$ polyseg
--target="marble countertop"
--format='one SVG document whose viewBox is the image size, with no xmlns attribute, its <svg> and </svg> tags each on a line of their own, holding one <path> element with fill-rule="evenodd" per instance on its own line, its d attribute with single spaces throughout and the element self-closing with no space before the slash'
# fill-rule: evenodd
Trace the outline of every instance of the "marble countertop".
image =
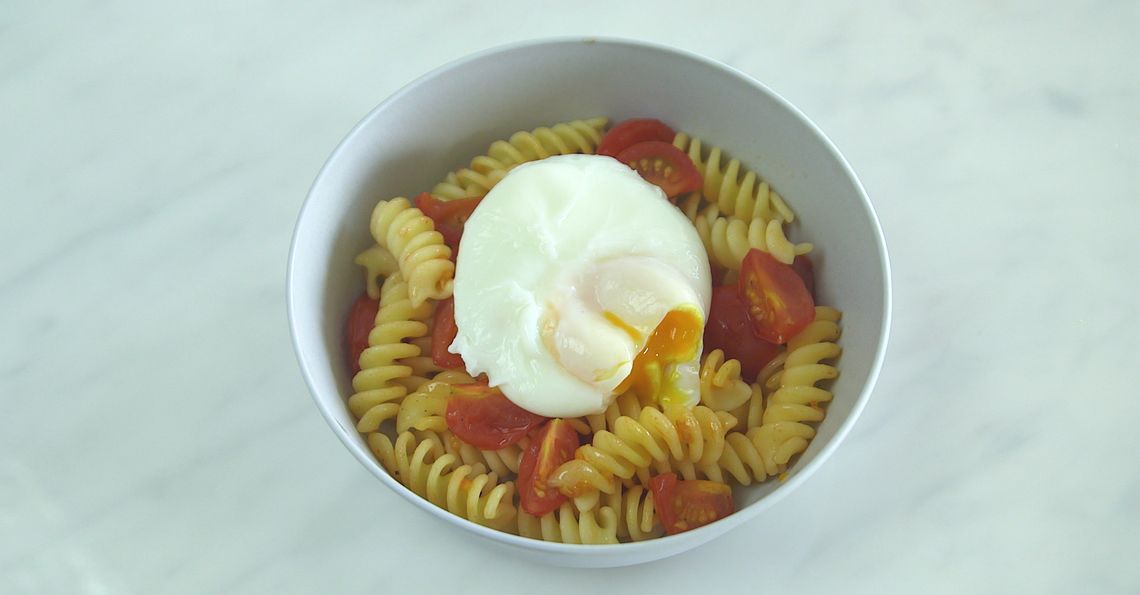
<svg viewBox="0 0 1140 595">
<path fill-rule="evenodd" d="M 671 592 L 677 589 L 783 592 L 1137 592 L 1140 581 L 1140 401 L 1137 397 L 1140 119 L 1140 5 L 1134 2 L 790 3 L 734 1 L 670 6 L 584 1 L 556 9 L 510 0 L 498 3 L 109 2 L 8 4 L 0 13 L 0 471 L 0 593 L 297 592 Z M 311 181 L 336 143 L 372 106 L 424 71 L 471 52 L 517 39 L 589 33 L 652 40 L 709 55 L 751 74 L 800 107 L 828 133 L 859 173 L 878 211 L 892 255 L 895 293 L 894 326 L 885 366 L 869 406 L 842 449 L 791 497 L 723 538 L 677 558 L 632 568 L 586 571 L 537 566 L 505 558 L 404 504 L 349 456 L 318 414 L 298 371 L 285 318 L 284 268 L 293 222 Z"/>
</svg>

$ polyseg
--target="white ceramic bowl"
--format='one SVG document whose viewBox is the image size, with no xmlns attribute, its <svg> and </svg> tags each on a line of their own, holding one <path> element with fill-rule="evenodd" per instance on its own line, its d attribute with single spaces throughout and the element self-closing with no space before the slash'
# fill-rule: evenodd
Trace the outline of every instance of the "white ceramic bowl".
<svg viewBox="0 0 1140 595">
<path fill-rule="evenodd" d="M 807 479 L 837 447 L 864 407 L 881 366 L 890 322 L 890 284 L 886 247 L 872 207 L 855 174 L 829 140 L 797 109 L 750 77 L 711 60 L 680 51 L 638 42 L 594 39 L 565 39 L 525 43 L 486 51 L 437 69 L 406 86 L 370 112 L 337 147 L 315 180 L 297 221 L 288 266 L 288 309 L 294 344 L 304 377 L 322 414 L 351 453 L 375 476 L 406 499 L 448 523 L 482 537 L 521 556 L 565 566 L 596 567 L 628 565 L 662 558 L 691 549 L 753 518 Z M 717 144 L 762 174 L 798 214 L 789 234 L 797 241 L 813 241 L 818 301 L 844 311 L 840 376 L 832 388 L 835 395 L 815 438 L 783 482 L 774 480 L 754 487 L 736 489 L 740 510 L 723 520 L 686 533 L 639 543 L 602 546 L 551 544 L 490 530 L 438 509 L 394 480 L 377 462 L 356 430 L 345 400 L 352 390 L 342 340 L 342 325 L 352 300 L 362 291 L 362 275 L 351 259 L 372 242 L 368 230 L 369 215 L 377 200 L 399 195 L 412 197 L 513 131 L 601 115 L 615 122 L 632 117 L 655 117 L 710 144 Z"/>
</svg>

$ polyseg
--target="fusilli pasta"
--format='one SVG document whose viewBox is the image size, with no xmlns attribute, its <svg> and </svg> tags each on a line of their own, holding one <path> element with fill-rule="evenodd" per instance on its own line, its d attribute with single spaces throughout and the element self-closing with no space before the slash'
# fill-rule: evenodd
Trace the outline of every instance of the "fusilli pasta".
<svg viewBox="0 0 1140 595">
<path fill-rule="evenodd" d="M 520 442 L 495 451 L 481 450 L 462 441 L 449 430 L 436 432 L 432 431 L 412 432 L 421 440 L 429 440 L 438 444 L 443 451 L 456 457 L 464 464 L 475 466 L 482 465 L 502 478 L 517 474 L 522 455 L 529 443 L 529 438 L 523 438 Z"/>
<path fill-rule="evenodd" d="M 387 435 L 378 432 L 369 435 L 368 443 L 378 460 L 405 486 L 435 505 L 474 522 L 501 530 L 509 530 L 514 525 L 517 512 L 513 504 L 514 482 L 499 483 L 495 473 L 487 474 L 481 465 L 456 465 L 458 459 L 453 455 L 444 453 L 435 442 L 428 440 L 420 441 L 410 432 L 401 432 L 393 445 Z"/>
<path fill-rule="evenodd" d="M 473 378 L 464 372 L 456 371 L 444 371 L 424 383 L 414 392 L 406 396 L 400 404 L 396 424 L 396 432 L 412 430 L 427 430 L 442 432 L 448 430 L 445 418 L 448 401 L 451 396 L 451 385 L 475 382 Z"/>
<path fill-rule="evenodd" d="M 353 262 L 365 268 L 366 293 L 373 299 L 378 299 L 380 294 L 378 279 L 386 278 L 399 270 L 395 257 L 387 250 L 379 245 L 374 245 L 357 255 Z"/>
<path fill-rule="evenodd" d="M 411 376 L 413 369 L 397 360 L 419 356 L 419 348 L 403 341 L 410 338 L 423 337 L 427 332 L 427 326 L 423 321 L 431 316 L 432 306 L 426 303 L 413 307 L 408 296 L 408 286 L 397 272 L 386 279 L 380 293 L 380 304 L 375 324 L 368 337 L 369 345 L 360 356 L 360 370 L 354 377 L 352 382 L 355 393 L 348 399 L 349 410 L 359 419 L 357 430 L 363 433 L 375 432 L 385 420 L 393 418 L 399 410 L 398 401 L 407 394 L 407 388 L 394 381 Z"/>
<path fill-rule="evenodd" d="M 602 430 L 611 430 L 619 417 L 624 416 L 635 418 L 640 414 L 642 408 L 650 404 L 645 402 L 633 391 L 626 391 L 616 397 L 602 413 L 584 417 L 592 434 Z"/>
<path fill-rule="evenodd" d="M 636 475 L 642 484 L 648 484 L 650 470 L 667 471 L 675 467 L 686 469 L 695 466 L 715 465 L 724 447 L 724 435 L 735 422 L 728 413 L 722 418 L 709 408 L 698 405 L 691 410 L 682 406 L 666 407 L 665 412 L 652 406 L 642 408 L 638 418 L 620 416 L 614 424 L 613 431 L 603 430 L 595 433 L 591 443 L 578 448 L 574 459 L 560 466 L 551 477 L 551 484 L 570 497 L 580 496 L 594 490 L 612 494 L 617 488 L 617 479 L 628 480 Z"/>
<path fill-rule="evenodd" d="M 627 539 L 631 541 L 641 541 L 661 536 L 665 532 L 655 517 L 655 508 L 652 492 L 640 485 L 625 487 L 619 485 L 617 490 L 612 494 L 606 494 L 602 497 L 605 504 L 617 513 L 618 539 Z"/>
<path fill-rule="evenodd" d="M 777 219 L 788 222 L 795 221 L 794 213 L 781 197 L 769 187 L 768 183 L 759 178 L 756 173 L 743 167 L 738 159 L 731 159 L 723 170 L 720 165 L 722 154 L 720 147 L 712 146 L 705 157 L 703 153 L 700 138 L 690 138 L 686 133 L 677 133 L 672 144 L 688 155 L 702 175 L 703 181 L 702 193 L 705 199 L 714 204 L 725 214 L 747 222 L 758 218 L 768 221 Z M 738 179 L 743 169 L 743 179 Z"/>
<path fill-rule="evenodd" d="M 380 201 L 375 208 L 371 217 L 370 230 L 378 245 L 387 250 L 395 257 L 402 277 L 407 280 L 412 304 L 418 306 L 430 298 L 439 300 L 451 297 L 454 278 L 455 264 L 451 259 L 451 249 L 444 243 L 442 234 L 435 230 L 433 221 L 412 205 L 406 198 L 400 197 Z"/>
<path fill-rule="evenodd" d="M 726 446 L 719 465 L 741 484 L 745 485 L 783 472 L 792 457 L 804 451 L 816 432 L 808 423 L 823 421 L 825 411 L 817 405 L 833 398 L 830 392 L 814 384 L 837 377 L 838 373 L 835 367 L 819 362 L 838 357 L 841 350 L 833 341 L 839 337 L 839 312 L 833 308 L 817 307 L 815 320 L 789 341 L 787 355 L 783 359 L 783 370 L 771 376 L 767 382 L 775 390 L 769 397 L 759 426 L 751 427 L 746 433 L 730 432 L 726 439 Z"/>
<path fill-rule="evenodd" d="M 754 248 L 767 252 L 782 263 L 791 264 L 797 254 L 808 254 L 813 246 L 808 243 L 794 244 L 787 239 L 780 220 L 757 218 L 747 222 L 737 218 L 721 216 L 715 206 L 698 213 L 693 222 L 709 254 L 718 265 L 735 272 L 740 269 L 744 258 L 749 250 Z"/>
<path fill-rule="evenodd" d="M 448 175 L 444 181 L 436 185 L 431 192 L 434 196 L 446 200 L 484 195 L 502 179 L 510 169 L 520 164 L 545 158 L 550 156 L 577 153 L 593 153 L 601 140 L 603 131 L 609 119 L 600 117 L 586 120 L 577 120 L 515 133 L 507 140 L 493 142 L 485 155 L 475 157 L 468 168 L 464 168 Z"/>
<path fill-rule="evenodd" d="M 718 348 L 705 355 L 700 370 L 700 403 L 714 410 L 728 411 L 738 408 L 746 403 L 752 395 L 752 388 L 741 379 L 741 369 L 740 362 L 734 359 L 726 360 L 724 352 Z"/>
<path fill-rule="evenodd" d="M 540 517 L 534 517 L 520 510 L 518 516 L 518 534 L 522 536 L 551 542 L 581 544 L 618 544 L 618 521 L 617 514 L 613 509 L 603 506 L 596 510 L 577 511 L 571 503 L 567 502 L 561 505 L 559 509 Z"/>
</svg>

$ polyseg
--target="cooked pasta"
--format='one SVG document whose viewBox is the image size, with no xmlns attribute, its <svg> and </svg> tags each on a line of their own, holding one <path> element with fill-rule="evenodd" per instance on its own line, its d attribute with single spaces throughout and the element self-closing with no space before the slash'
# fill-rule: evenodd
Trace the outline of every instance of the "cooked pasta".
<svg viewBox="0 0 1140 595">
<path fill-rule="evenodd" d="M 365 268 L 366 293 L 373 299 L 378 299 L 380 294 L 379 280 L 388 277 L 399 270 L 395 257 L 387 250 L 379 245 L 374 245 L 357 255 L 353 262 Z"/>
<path fill-rule="evenodd" d="M 396 432 L 404 432 L 410 430 L 428 430 L 439 432 L 447 430 L 445 418 L 448 398 L 450 397 L 450 385 L 442 382 L 428 381 L 418 390 L 409 394 L 401 401 L 396 419 Z"/>
<path fill-rule="evenodd" d="M 370 224 L 370 230 L 377 244 L 390 252 L 396 259 L 402 277 L 407 280 L 412 304 L 418 306 L 430 298 L 439 300 L 451 297 L 455 268 L 450 248 L 444 243 L 442 234 L 435 230 L 433 221 L 412 205 L 406 198 L 399 197 L 380 201 L 373 211 Z"/>
<path fill-rule="evenodd" d="M 482 465 L 502 478 L 517 474 L 522 455 L 529 443 L 529 439 L 524 437 L 520 442 L 498 450 L 481 450 L 464 442 L 448 430 L 436 432 L 430 431 L 412 432 L 421 440 L 429 440 L 438 444 L 443 451 L 456 457 L 464 464 L 475 466 Z"/>
<path fill-rule="evenodd" d="M 791 264 L 797 254 L 808 254 L 814 247 L 809 243 L 792 244 L 786 237 L 780 219 L 767 220 L 759 217 L 747 222 L 737 218 L 721 216 L 715 206 L 698 213 L 693 222 L 709 254 L 718 265 L 733 271 L 738 271 L 747 252 L 753 248 L 767 252 L 782 263 Z"/>
<path fill-rule="evenodd" d="M 424 321 L 432 315 L 432 305 L 427 303 L 413 306 L 408 296 L 408 287 L 399 273 L 394 273 L 386 279 L 380 293 L 380 304 L 375 324 L 368 337 L 369 345 L 360 356 L 360 370 L 354 377 L 352 383 L 355 392 L 348 400 L 349 409 L 359 420 L 357 429 L 363 433 L 375 432 L 385 420 L 393 418 L 398 411 L 398 401 L 407 394 L 407 389 L 396 380 L 411 376 L 413 369 L 397 360 L 419 356 L 419 348 L 403 340 L 425 336 L 428 329 Z"/>
<path fill-rule="evenodd" d="M 405 387 L 409 393 L 420 390 L 434 375 L 442 370 L 432 359 L 429 355 L 423 355 L 424 351 L 420 343 L 414 340 L 407 341 L 421 350 L 421 355 L 398 360 L 398 364 L 411 368 L 411 375 L 394 381 Z M 424 337 L 430 344 L 430 336 Z"/>
<path fill-rule="evenodd" d="M 471 521 L 501 530 L 509 530 L 515 520 L 517 512 L 513 502 L 514 482 L 499 483 L 495 473 L 486 474 L 481 465 L 455 465 L 458 461 L 455 456 L 445 453 L 432 441 L 419 441 L 410 431 L 399 434 L 394 444 L 384 433 L 374 433 L 369 436 L 369 445 L 382 464 L 406 487 L 437 506 Z"/>
<path fill-rule="evenodd" d="M 591 434 L 603 430 L 612 430 L 618 418 L 623 416 L 636 417 L 640 414 L 642 408 L 649 404 L 643 402 L 634 391 L 627 391 L 615 397 L 603 413 L 586 416 L 586 421 Z"/>
<path fill-rule="evenodd" d="M 758 218 L 768 221 L 776 219 L 791 223 L 795 218 L 794 213 L 777 193 L 771 190 L 768 183 L 759 178 L 756 173 L 743 167 L 739 159 L 732 158 L 722 170 L 720 163 L 723 155 L 719 147 L 711 147 L 707 155 L 703 154 L 700 138 L 690 138 L 686 133 L 677 133 L 672 144 L 688 155 L 703 176 L 702 196 L 708 201 L 718 206 L 721 212 L 747 222 Z M 743 169 L 743 179 L 739 178 Z"/>
<path fill-rule="evenodd" d="M 480 383 L 463 369 L 444 369 L 433 358 L 436 317 L 447 326 L 446 309 L 436 313 L 436 302 L 452 297 L 456 267 L 451 247 L 456 245 L 451 220 L 440 219 L 440 226 L 404 197 L 379 201 L 370 218 L 370 232 L 376 243 L 356 256 L 354 262 L 364 269 L 366 292 L 380 304 L 346 404 L 375 458 L 398 482 L 438 507 L 482 525 L 534 539 L 573 544 L 609 544 L 653 539 L 664 534 L 663 515 L 683 509 L 689 502 L 677 497 L 659 512 L 653 490 L 662 490 L 659 474 L 674 473 L 682 479 L 749 485 L 786 472 L 793 458 L 805 451 L 832 395 L 825 383 L 839 374 L 830 361 L 840 356 L 838 310 L 816 306 L 814 320 L 796 334 L 755 377 L 743 377 L 741 363 L 707 340 L 699 368 L 700 404 L 690 407 L 662 404 L 656 397 L 628 390 L 616 396 L 604 411 L 542 426 L 559 429 L 552 451 L 575 454 L 568 462 L 564 454 L 540 472 L 547 484 L 532 483 L 551 432 L 527 435 L 500 450 L 482 450 L 464 441 L 472 427 L 449 429 L 448 404 L 461 413 L 477 399 L 452 400 L 453 385 Z M 791 243 L 784 230 L 796 217 L 781 196 L 738 159 L 726 157 L 719 147 L 703 147 L 700 140 L 678 132 L 672 144 L 690 158 L 702 177 L 699 192 L 668 194 L 694 226 L 722 284 L 736 283 L 748 251 L 759 248 L 785 264 L 812 250 L 812 243 Z M 606 118 L 592 118 L 521 131 L 497 142 L 430 190 L 435 202 L 485 195 L 515 166 L 557 155 L 597 152 L 607 124 Z M 528 515 L 522 503 L 552 497 L 545 507 L 526 505 L 530 511 L 552 510 L 548 514 Z M 690 169 L 685 191 L 699 187 Z M 534 428 L 544 417 L 515 427 Z"/>
<path fill-rule="evenodd" d="M 839 370 L 820 361 L 837 358 L 842 351 L 835 342 L 840 333 L 837 322 L 840 317 L 839 311 L 829 307 L 817 307 L 815 320 L 790 340 L 783 370 L 769 381 L 778 386 L 768 399 L 760 428 L 771 427 L 770 438 L 777 442 L 773 457 L 777 464 L 785 465 L 791 457 L 803 451 L 814 434 L 798 427 L 794 430 L 784 428 L 793 424 L 810 428 L 806 423 L 823 421 L 824 412 L 817 404 L 829 402 L 833 395 L 826 389 L 816 386 L 819 382 L 836 378 Z"/>
<path fill-rule="evenodd" d="M 732 359 L 726 360 L 724 352 L 718 348 L 705 355 L 700 370 L 700 403 L 714 410 L 728 411 L 738 408 L 746 403 L 752 395 L 752 388 L 741 379 L 741 367 L 739 361 Z"/>
<path fill-rule="evenodd" d="M 817 307 L 815 320 L 789 341 L 787 356 L 783 360 L 783 369 L 766 381 L 775 390 L 769 397 L 759 426 L 750 427 L 746 433 L 732 432 L 726 437 L 727 446 L 721 459 L 721 467 L 740 483 L 745 485 L 783 472 L 792 457 L 804 451 L 816 431 L 808 424 L 824 420 L 824 411 L 818 404 L 830 401 L 833 395 L 827 390 L 815 384 L 838 376 L 838 370 L 820 361 L 837 358 L 841 350 L 834 342 L 839 336 L 839 312 L 833 308 Z"/>
<path fill-rule="evenodd" d="M 661 536 L 665 532 L 655 517 L 655 510 L 652 492 L 640 485 L 626 487 L 619 485 L 617 490 L 612 494 L 605 494 L 603 498 L 605 505 L 617 512 L 617 531 L 619 539 L 627 539 L 631 541 L 641 541 Z"/>
<path fill-rule="evenodd" d="M 617 479 L 628 480 L 636 476 L 642 484 L 648 484 L 650 470 L 669 471 L 674 465 L 685 467 L 715 465 L 724 447 L 724 436 L 728 428 L 736 422 L 728 424 L 711 409 L 698 405 L 691 410 L 680 406 L 666 407 L 664 411 L 655 407 L 643 407 L 637 419 L 622 416 L 615 421 L 613 431 L 603 430 L 595 433 L 591 443 L 578 448 L 574 459 L 560 466 L 551 477 L 551 483 L 568 496 L 580 496 L 591 491 L 613 493 L 617 488 Z"/>
<path fill-rule="evenodd" d="M 445 416 L 452 385 L 469 383 L 475 381 L 472 377 L 461 371 L 446 371 L 425 382 L 414 392 L 408 395 L 401 401 L 396 419 L 396 432 L 412 430 L 427 430 L 442 432 L 447 430 Z"/>
<path fill-rule="evenodd" d="M 737 419 L 737 424 L 731 429 L 738 431 L 745 431 L 750 428 L 759 426 L 762 420 L 763 408 L 763 393 L 760 382 L 749 384 L 750 396 L 747 401 L 731 412 L 732 416 Z"/>
<path fill-rule="evenodd" d="M 522 536 L 551 542 L 577 544 L 618 544 L 618 523 L 617 514 L 613 509 L 604 506 L 596 510 L 578 512 L 571 503 L 567 502 L 561 505 L 558 510 L 539 517 L 532 516 L 520 510 L 518 516 L 518 534 Z"/>
<path fill-rule="evenodd" d="M 507 140 L 493 142 L 485 155 L 475 157 L 468 168 L 464 168 L 448 175 L 446 179 L 434 187 L 431 192 L 435 196 L 445 200 L 485 195 L 512 168 L 520 164 L 545 158 L 550 156 L 577 153 L 593 153 L 601 139 L 608 118 L 599 117 L 586 120 L 576 120 L 516 133 Z"/>
</svg>

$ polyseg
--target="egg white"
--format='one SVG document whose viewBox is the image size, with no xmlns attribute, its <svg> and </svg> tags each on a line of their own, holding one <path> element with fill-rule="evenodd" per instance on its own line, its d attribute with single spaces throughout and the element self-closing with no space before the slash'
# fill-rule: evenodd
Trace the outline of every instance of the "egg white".
<svg viewBox="0 0 1140 595">
<path fill-rule="evenodd" d="M 471 374 L 483 374 L 513 402 L 534 413 L 552 417 L 568 417 L 599 413 L 609 404 L 649 334 L 671 309 L 688 308 L 699 311 L 701 320 L 706 320 L 711 293 L 708 257 L 694 227 L 657 187 L 644 181 L 635 171 L 608 156 L 571 155 L 554 157 L 516 167 L 490 191 L 466 223 L 457 261 L 454 292 L 457 335 L 449 350 L 462 356 Z M 700 344 L 692 361 L 681 362 L 671 374 L 693 405 L 699 397 L 697 375 Z"/>
</svg>

